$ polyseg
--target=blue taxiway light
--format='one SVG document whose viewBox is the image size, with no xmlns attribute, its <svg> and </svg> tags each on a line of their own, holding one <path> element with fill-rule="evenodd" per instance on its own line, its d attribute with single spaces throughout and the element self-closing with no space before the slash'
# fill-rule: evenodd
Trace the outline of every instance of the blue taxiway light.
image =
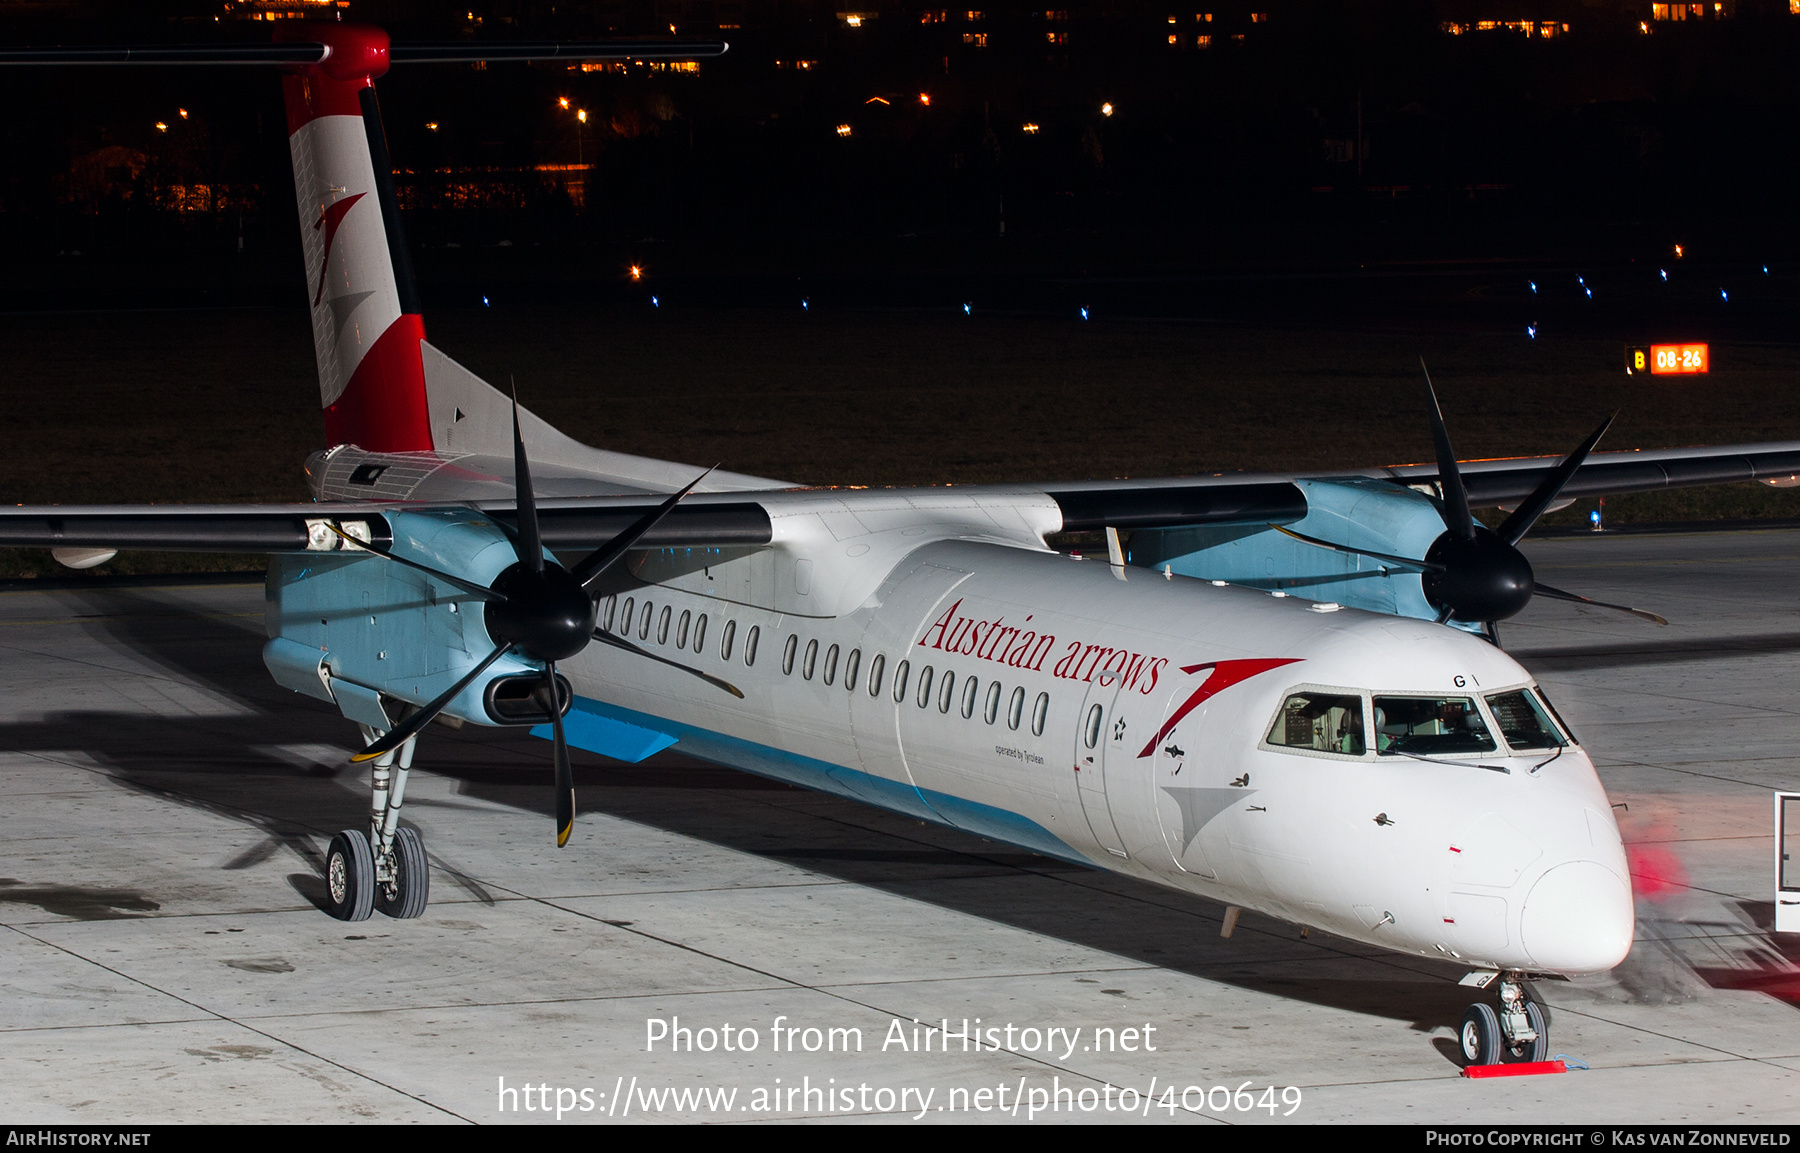
<svg viewBox="0 0 1800 1153">
<path fill-rule="evenodd" d="M 1728 302 L 1728 294 L 1725 289 L 1721 288 L 1719 292 L 1722 302 Z"/>
<path fill-rule="evenodd" d="M 481 300 L 484 307 L 490 307 L 490 302 L 488 296 L 483 296 Z"/>
<path fill-rule="evenodd" d="M 650 298 L 650 302 L 653 307 L 660 307 L 660 302 L 658 297 L 653 294 Z"/>
<path fill-rule="evenodd" d="M 1528 324 L 1526 332 L 1527 331 L 1528 338 L 1535 339 L 1537 332 L 1537 326 L 1534 322 L 1533 324 Z"/>
<path fill-rule="evenodd" d="M 1080 318 L 1085 321 L 1090 319 L 1089 309 L 1084 306 L 1079 309 Z"/>
<path fill-rule="evenodd" d="M 972 315 L 972 307 L 970 302 L 965 302 L 962 306 L 962 310 L 965 315 Z"/>
<path fill-rule="evenodd" d="M 1533 280 L 1532 282 L 1528 282 L 1530 290 L 1533 294 L 1537 294 L 1537 286 Z"/>
<path fill-rule="evenodd" d="M 1666 270 L 1659 270 L 1660 276 L 1665 283 L 1668 279 L 1668 275 Z"/>
</svg>

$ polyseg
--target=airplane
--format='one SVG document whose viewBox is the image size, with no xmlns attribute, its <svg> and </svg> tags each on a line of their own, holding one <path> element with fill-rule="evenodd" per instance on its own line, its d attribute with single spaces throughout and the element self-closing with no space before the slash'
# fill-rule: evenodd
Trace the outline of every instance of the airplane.
<svg viewBox="0 0 1800 1153">
<path fill-rule="evenodd" d="M 428 858 L 417 829 L 400 823 L 410 767 L 431 723 L 521 727 L 552 741 L 557 843 L 566 843 L 576 815 L 569 746 L 634 763 L 677 743 L 697 757 L 1224 903 L 1228 930 L 1242 908 L 1389 950 L 1458 963 L 1497 998 L 1470 1005 L 1457 1042 L 1469 1065 L 1544 1060 L 1550 1035 L 1529 981 L 1609 970 L 1632 946 L 1631 880 L 1613 811 L 1586 749 L 1532 677 L 1499 646 L 1498 625 L 1539 595 L 1662 619 L 1542 585 L 1516 546 L 1546 511 L 1576 497 L 1745 480 L 1800 484 L 1800 442 L 1595 454 L 1605 423 L 1564 458 L 1458 462 L 1427 377 L 1436 462 L 1321 476 L 1247 475 L 900 488 L 818 488 L 590 448 L 562 434 L 426 340 L 373 85 L 394 63 L 488 59 L 669 59 L 719 55 L 724 43 L 397 45 L 369 25 L 291 22 L 269 44 L 0 50 L 3 64 L 251 64 L 281 69 L 327 447 L 306 460 L 313 504 L 17 507 L 0 510 L 0 546 L 50 547 L 62 563 L 85 568 L 128 548 L 268 553 L 265 665 L 279 685 L 329 704 L 359 727 L 371 773 L 370 825 L 333 836 L 326 861 L 329 913 L 344 920 L 420 917 L 429 902 Z M 1053 549 L 1052 536 L 1103 532 L 1106 559 Z M 1510 510 L 1492 531 L 1471 514 L 1484 506 Z"/>
</svg>

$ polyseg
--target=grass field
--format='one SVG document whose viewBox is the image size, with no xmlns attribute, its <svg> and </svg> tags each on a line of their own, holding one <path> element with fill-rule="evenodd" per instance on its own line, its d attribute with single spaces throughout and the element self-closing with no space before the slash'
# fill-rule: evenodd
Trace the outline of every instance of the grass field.
<svg viewBox="0 0 1800 1153">
<path fill-rule="evenodd" d="M 516 376 L 522 401 L 580 440 L 608 448 L 811 483 L 902 484 L 1168 475 L 1241 469 L 1303 472 L 1426 460 L 1432 453 L 1417 360 L 1429 362 L 1460 457 L 1563 453 L 1615 408 L 1621 413 L 1602 449 L 1800 439 L 1800 346 L 1714 343 L 1712 373 L 1701 378 L 1626 376 L 1619 341 L 1507 333 L 1381 330 L 981 313 L 969 318 L 954 310 L 645 309 L 613 307 L 435 311 L 427 320 L 435 344 L 493 382 Z M 307 317 L 295 309 L 26 314 L 0 316 L 0 375 L 7 404 L 0 495 L 19 504 L 305 500 L 301 461 L 323 442 Z M 1800 516 L 1800 491 L 1741 485 L 1608 499 L 1607 523 Z M 261 567 L 260 557 L 125 554 L 96 573 Z M 0 551 L 0 576 L 65 575 L 41 550 Z M 1584 503 L 1554 518 L 1575 524 L 1591 506 Z"/>
</svg>

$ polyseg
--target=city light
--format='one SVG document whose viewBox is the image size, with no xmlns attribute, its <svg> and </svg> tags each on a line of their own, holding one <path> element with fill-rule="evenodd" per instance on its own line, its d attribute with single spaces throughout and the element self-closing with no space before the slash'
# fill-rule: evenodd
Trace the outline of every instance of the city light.
<svg viewBox="0 0 1800 1153">
<path fill-rule="evenodd" d="M 1678 244 L 1673 246 L 1673 253 L 1677 259 L 1681 259 L 1683 256 L 1683 247 Z"/>
<path fill-rule="evenodd" d="M 845 23 L 852 28 L 860 28 L 862 24 L 862 17 L 857 14 L 850 14 L 845 19 Z"/>
<path fill-rule="evenodd" d="M 874 104 L 878 103 L 884 105 L 890 105 L 890 102 L 886 99 L 878 96 L 865 100 L 865 104 Z"/>
<path fill-rule="evenodd" d="M 165 122 L 157 121 L 154 127 L 160 132 L 167 132 L 168 125 Z"/>
<path fill-rule="evenodd" d="M 931 101 L 930 95 L 927 93 L 920 93 L 918 98 L 921 105 L 924 106 L 929 106 Z"/>
<path fill-rule="evenodd" d="M 439 127 L 438 122 L 427 122 L 425 126 L 428 131 L 434 132 L 438 131 Z"/>
<path fill-rule="evenodd" d="M 1113 115 L 1114 107 L 1110 102 L 1102 104 L 1100 110 L 1103 116 L 1109 117 Z"/>
<path fill-rule="evenodd" d="M 1022 126 L 1022 130 L 1028 134 L 1035 134 L 1040 131 L 1039 124 L 1028 122 Z"/>
<path fill-rule="evenodd" d="M 577 111 L 577 118 L 580 123 L 585 123 L 587 119 L 587 113 L 585 109 Z"/>
<path fill-rule="evenodd" d="M 633 265 L 629 269 L 631 279 L 635 281 L 641 280 L 642 276 L 642 270 L 641 266 Z"/>
<path fill-rule="evenodd" d="M 565 110 L 569 108 L 569 99 L 566 97 L 560 97 L 558 101 L 560 107 Z"/>
<path fill-rule="evenodd" d="M 835 130 L 837 135 L 841 137 L 849 137 L 852 133 L 852 126 L 846 123 L 842 123 L 837 125 Z"/>
<path fill-rule="evenodd" d="M 188 111 L 184 108 L 182 109 L 178 109 L 178 114 L 180 118 L 184 120 L 188 119 L 189 115 Z"/>
</svg>

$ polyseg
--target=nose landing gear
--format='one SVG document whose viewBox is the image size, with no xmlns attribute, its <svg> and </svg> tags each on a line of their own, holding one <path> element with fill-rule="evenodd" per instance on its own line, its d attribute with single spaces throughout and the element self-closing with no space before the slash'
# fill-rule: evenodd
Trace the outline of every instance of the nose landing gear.
<svg viewBox="0 0 1800 1153">
<path fill-rule="evenodd" d="M 1499 1011 L 1485 1002 L 1473 1004 L 1464 1014 L 1459 1032 L 1459 1049 L 1466 1065 L 1541 1062 L 1547 1059 L 1549 1048 L 1547 1018 L 1542 1008 L 1528 996 L 1522 972 L 1510 971 L 1499 974 Z"/>
</svg>

